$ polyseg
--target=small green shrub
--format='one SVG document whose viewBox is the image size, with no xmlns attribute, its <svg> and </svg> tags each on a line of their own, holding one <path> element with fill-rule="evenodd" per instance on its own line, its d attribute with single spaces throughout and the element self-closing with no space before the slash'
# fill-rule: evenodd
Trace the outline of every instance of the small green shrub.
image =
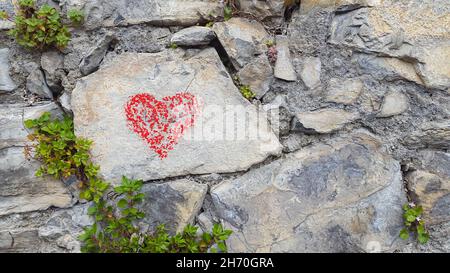
<svg viewBox="0 0 450 273">
<path fill-rule="evenodd" d="M 82 11 L 76 9 L 72 9 L 68 11 L 67 15 L 69 19 L 70 19 L 72 23 L 79 25 L 84 21 L 84 15 Z"/>
<path fill-rule="evenodd" d="M 223 229 L 221 225 L 215 225 L 211 233 L 204 233 L 198 236 L 197 228 L 189 225 L 185 228 L 183 232 L 170 237 L 164 225 L 160 225 L 154 233 L 142 233 L 139 228 L 136 222 L 145 217 L 145 213 L 135 207 L 144 200 L 144 194 L 140 192 L 144 182 L 137 180 L 133 180 L 123 177 L 121 185 L 114 188 L 114 192 L 121 196 L 114 207 L 103 200 L 89 208 L 89 213 L 96 220 L 95 224 L 85 230 L 80 239 L 83 243 L 83 252 L 104 253 L 191 253 L 206 252 L 210 248 L 213 252 L 218 250 L 212 247 L 215 243 L 220 251 L 226 252 L 225 240 L 229 237 L 231 231 Z"/>
<path fill-rule="evenodd" d="M 68 44 L 71 38 L 71 35 L 68 29 L 68 26 L 63 24 L 61 16 L 56 9 L 46 4 L 42 5 L 39 9 L 36 5 L 35 0 L 18 0 L 19 10 L 17 15 L 14 20 L 15 22 L 15 28 L 9 31 L 9 34 L 15 38 L 18 44 L 29 49 L 37 49 L 42 50 L 49 47 L 55 47 L 59 49 L 65 48 Z M 73 14 L 74 23 L 78 23 L 82 14 L 78 10 L 77 14 Z M 72 18 L 69 13 L 69 17 Z"/>
<path fill-rule="evenodd" d="M 174 43 L 171 43 L 169 46 L 170 49 L 177 49 L 178 47 L 178 45 Z"/>
<path fill-rule="evenodd" d="M 275 46 L 276 44 L 274 40 L 267 40 L 265 43 L 265 45 L 269 48 Z"/>
<path fill-rule="evenodd" d="M 243 97 L 247 99 L 248 100 L 253 100 L 256 96 L 256 94 L 252 91 L 250 87 L 246 85 L 240 87 L 240 91 Z"/>
<path fill-rule="evenodd" d="M 91 162 L 89 153 L 92 142 L 86 139 L 76 137 L 74 133 L 74 125 L 72 119 L 66 116 L 62 119 L 52 119 L 50 113 L 46 112 L 40 118 L 33 120 L 25 120 L 25 126 L 29 129 L 33 129 L 33 132 L 27 137 L 36 144 L 26 147 L 26 153 L 28 157 L 34 151 L 34 158 L 41 162 L 42 166 L 36 171 L 36 176 L 50 175 L 58 179 L 63 179 L 74 175 L 83 183 L 79 186 L 84 189 L 81 193 L 81 198 L 90 201 L 95 200 L 99 200 L 107 188 L 106 183 L 97 177 L 99 167 L 95 165 Z"/>
<path fill-rule="evenodd" d="M 405 240 L 409 238 L 411 232 L 416 234 L 417 240 L 422 244 L 426 244 L 429 239 L 429 234 L 426 230 L 424 221 L 421 219 L 423 211 L 423 209 L 421 206 L 417 206 L 413 204 L 405 204 L 403 207 L 404 214 L 403 215 L 404 220 L 405 228 L 400 231 L 400 238 Z"/>
<path fill-rule="evenodd" d="M 233 16 L 233 10 L 231 6 L 225 6 L 224 9 L 224 20 L 226 21 L 230 20 Z"/>
<path fill-rule="evenodd" d="M 93 142 L 75 136 L 73 120 L 68 117 L 61 119 L 52 119 L 50 113 L 46 112 L 40 118 L 24 121 L 26 128 L 34 130 L 28 137 L 35 144 L 25 147 L 25 152 L 28 157 L 32 156 L 43 164 L 36 172 L 36 176 L 51 175 L 57 178 L 67 178 L 74 175 L 81 181 L 81 187 L 80 198 L 93 202 L 87 213 L 95 219 L 95 223 L 90 227 L 86 228 L 84 233 L 78 238 L 83 242 L 82 252 L 119 253 L 182 253 L 205 252 L 209 250 L 226 252 L 225 240 L 229 237 L 231 231 L 223 229 L 221 225 L 215 225 L 211 233 L 204 233 L 199 236 L 196 227 L 187 226 L 182 233 L 170 236 L 162 224 L 153 234 L 142 233 L 136 223 L 146 215 L 136 207 L 144 198 L 144 194 L 140 192 L 142 188 L 143 182 L 138 180 L 133 180 L 123 177 L 121 185 L 114 188 L 114 192 L 120 196 L 118 201 L 113 205 L 112 201 L 108 201 L 106 193 L 110 190 L 110 184 L 104 181 L 98 177 L 99 167 L 91 163 L 89 151 Z M 211 246 L 217 245 L 217 249 Z"/>
<path fill-rule="evenodd" d="M 9 19 L 9 15 L 4 11 L 0 11 L 0 18 L 1 20 L 5 20 Z"/>
</svg>

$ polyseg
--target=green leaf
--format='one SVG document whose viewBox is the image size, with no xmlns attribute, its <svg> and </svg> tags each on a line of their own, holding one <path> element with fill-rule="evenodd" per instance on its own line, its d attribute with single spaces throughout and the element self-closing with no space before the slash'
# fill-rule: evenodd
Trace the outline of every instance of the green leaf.
<svg viewBox="0 0 450 273">
<path fill-rule="evenodd" d="M 128 205 L 128 201 L 125 199 L 121 199 L 117 204 L 118 207 L 122 209 L 126 208 Z"/>
<path fill-rule="evenodd" d="M 413 214 L 409 214 L 411 215 L 406 215 L 406 221 L 410 222 L 414 222 L 416 220 L 416 216 Z"/>
<path fill-rule="evenodd" d="M 97 212 L 97 208 L 96 206 L 92 206 L 88 208 L 88 215 L 93 215 Z"/>
<path fill-rule="evenodd" d="M 224 8 L 224 20 L 227 21 L 232 18 L 233 14 L 233 11 L 231 7 L 227 6 L 225 7 Z"/>
<path fill-rule="evenodd" d="M 223 252 L 227 252 L 227 248 L 224 242 L 220 242 L 218 243 L 217 244 L 218 248 Z"/>
<path fill-rule="evenodd" d="M 24 123 L 24 124 L 27 129 L 31 129 L 35 127 L 36 125 L 36 124 L 34 120 L 26 120 Z"/>
<path fill-rule="evenodd" d="M 409 234 L 408 230 L 404 229 L 403 228 L 400 232 L 400 235 L 399 235 L 401 239 L 406 240 L 409 238 Z"/>
<path fill-rule="evenodd" d="M 429 234 L 425 233 L 418 233 L 418 239 L 419 243 L 424 244 L 426 244 L 428 242 L 429 238 Z"/>
</svg>

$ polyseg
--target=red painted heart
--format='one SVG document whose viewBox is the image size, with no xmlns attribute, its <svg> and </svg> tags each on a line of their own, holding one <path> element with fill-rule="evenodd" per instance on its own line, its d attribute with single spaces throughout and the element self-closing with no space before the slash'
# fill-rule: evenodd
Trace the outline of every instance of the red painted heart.
<svg viewBox="0 0 450 273">
<path fill-rule="evenodd" d="M 160 101 L 150 94 L 143 93 L 132 96 L 125 106 L 125 111 L 130 129 L 136 133 L 148 143 L 149 147 L 155 151 L 161 159 L 166 158 L 169 151 L 173 149 L 188 128 L 194 125 L 196 116 L 199 111 L 199 105 L 195 96 L 189 93 L 179 93 L 174 96 L 169 96 L 164 98 Z"/>
</svg>

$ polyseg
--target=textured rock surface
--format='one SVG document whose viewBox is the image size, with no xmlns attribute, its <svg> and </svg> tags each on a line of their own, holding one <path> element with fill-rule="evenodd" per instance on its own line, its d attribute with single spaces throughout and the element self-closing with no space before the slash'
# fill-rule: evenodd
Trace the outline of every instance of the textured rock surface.
<svg viewBox="0 0 450 273">
<path fill-rule="evenodd" d="M 393 116 L 398 115 L 408 110 L 409 105 L 408 98 L 403 94 L 399 92 L 395 91 L 390 91 L 385 97 L 381 107 L 380 112 L 378 115 L 380 117 L 389 117 Z"/>
<path fill-rule="evenodd" d="M 176 25 L 191 26 L 203 21 L 211 20 L 222 14 L 221 5 L 219 1 L 211 0 L 191 0 L 183 1 L 183 5 L 177 0 L 160 0 L 140 1 L 126 2 L 118 0 L 97 0 L 93 1 L 81 0 L 69 0 L 66 7 L 73 7 L 82 8 L 86 15 L 86 27 L 91 28 L 118 26 L 125 26 L 145 23 L 149 24 L 170 26 L 171 25 Z"/>
<path fill-rule="evenodd" d="M 431 151 L 425 151 L 421 152 L 422 159 L 418 169 L 410 172 L 406 177 L 408 183 L 408 187 L 411 192 L 413 198 L 416 202 L 424 207 L 426 221 L 429 225 L 442 223 L 450 221 L 450 154 L 441 152 Z"/>
<path fill-rule="evenodd" d="M 109 46 L 114 39 L 113 35 L 107 34 L 98 43 L 88 52 L 87 56 L 84 57 L 80 64 L 80 69 L 81 73 L 85 76 L 94 72 L 98 69 L 101 63 L 104 58 L 109 47 Z"/>
<path fill-rule="evenodd" d="M 242 18 L 233 18 L 228 21 L 214 24 L 213 30 L 215 31 L 222 45 L 225 49 L 235 69 L 240 69 L 250 62 L 256 55 L 260 55 L 266 52 L 267 46 L 264 44 L 271 39 L 269 35 L 261 24 L 257 22 Z"/>
<path fill-rule="evenodd" d="M 167 229 L 172 233 L 181 232 L 187 224 L 194 224 L 194 220 L 201 208 L 209 186 L 204 184 L 200 184 L 184 179 L 161 184 L 148 184 L 143 187 L 143 192 L 146 196 L 141 208 L 146 214 L 146 218 L 142 221 L 148 225 L 152 231 L 160 224 L 165 224 Z"/>
<path fill-rule="evenodd" d="M 450 65 L 444 60 L 449 58 L 450 50 L 449 44 L 450 6 L 447 1 L 438 1 L 426 0 L 424 1 L 413 1 L 414 5 L 409 1 L 386 1 L 374 8 L 363 8 L 341 14 L 336 15 L 332 24 L 331 42 L 342 45 L 347 45 L 366 52 L 379 52 L 393 57 L 408 58 L 413 59 L 416 71 L 421 77 L 427 87 L 448 90 L 450 86 Z"/>
<path fill-rule="evenodd" d="M 35 118 L 46 111 L 57 113 L 58 110 L 55 104 L 46 104 L 29 108 L 25 108 L 21 105 L 7 106 L 0 106 L 0 159 L 2 163 L 0 166 L 0 215 L 3 215 L 48 209 L 53 206 L 58 207 L 69 207 L 72 203 L 72 196 L 60 181 L 49 178 L 35 178 L 35 173 L 40 165 L 37 161 L 30 161 L 25 158 L 23 147 L 28 142 L 27 137 L 28 133 L 23 125 L 23 119 Z"/>
<path fill-rule="evenodd" d="M 9 51 L 9 49 L 5 48 L 1 48 L 0 51 L 0 93 L 3 92 L 8 92 L 13 91 L 16 87 L 16 86 L 11 78 L 9 74 L 10 72 Z"/>
<path fill-rule="evenodd" d="M 235 232 L 228 242 L 230 250 L 234 252 L 354 252 L 367 251 L 367 247 L 372 241 L 378 243 L 382 251 L 392 250 L 399 240 L 397 233 L 401 228 L 401 206 L 406 200 L 403 194 L 400 165 L 382 150 L 379 142 L 366 134 L 356 134 L 350 138 L 333 140 L 326 145 L 318 145 L 298 152 L 283 160 L 276 161 L 263 168 L 253 170 L 239 178 L 227 181 L 212 189 L 213 201 L 220 215 Z"/>
<path fill-rule="evenodd" d="M 433 122 L 424 124 L 417 130 L 410 135 L 407 135 L 403 141 L 407 146 L 414 148 L 425 148 L 450 149 L 450 121 L 445 121 L 443 122 Z"/>
<path fill-rule="evenodd" d="M 303 67 L 300 73 L 302 79 L 304 83 L 308 88 L 313 89 L 319 86 L 321 82 L 320 80 L 321 72 L 321 62 L 320 58 L 306 58 L 304 61 Z"/>
<path fill-rule="evenodd" d="M 44 73 L 46 82 L 50 89 L 55 93 L 59 93 L 63 90 L 62 83 L 62 79 L 64 76 L 63 66 L 64 64 L 64 56 L 57 52 L 52 51 L 50 52 L 46 52 L 42 54 L 41 61 L 41 66 Z"/>
<path fill-rule="evenodd" d="M 71 205 L 72 201 L 72 196 L 60 181 L 48 178 L 40 179 L 35 178 L 35 173 L 40 164 L 36 162 L 28 162 L 24 155 L 23 148 L 19 147 L 4 148 L 0 152 L 0 158 L 3 163 L 0 167 L 0 172 L 2 179 L 0 186 L 0 215 L 48 209 L 53 206 L 58 207 L 67 207 Z"/>
<path fill-rule="evenodd" d="M 283 13 L 283 6 L 284 0 L 269 0 L 265 1 L 243 0 L 238 0 L 241 10 L 242 11 L 254 15 L 261 20 L 269 20 L 278 19 L 277 21 L 281 20 Z"/>
<path fill-rule="evenodd" d="M 276 38 L 277 59 L 276 62 L 274 72 L 275 77 L 287 81 L 297 81 L 297 75 L 295 70 L 291 62 L 291 56 L 289 46 L 289 41 L 286 37 L 278 35 Z"/>
<path fill-rule="evenodd" d="M 358 114 L 349 112 L 339 109 L 325 109 L 309 112 L 298 113 L 296 116 L 297 120 L 294 124 L 294 130 L 302 131 L 306 132 L 325 133 L 330 133 L 337 130 L 343 128 L 346 124 L 350 123 L 358 118 Z"/>
<path fill-rule="evenodd" d="M 41 98 L 46 99 L 53 99 L 53 94 L 46 82 L 44 72 L 43 72 L 38 68 L 31 73 L 27 79 L 27 84 L 26 86 L 28 91 L 33 94 Z"/>
<path fill-rule="evenodd" d="M 174 51 L 167 51 L 157 54 L 124 54 L 97 72 L 81 80 L 72 94 L 72 107 L 75 117 L 76 135 L 94 140 L 92 152 L 95 162 L 102 166 L 101 173 L 105 178 L 114 182 L 118 181 L 123 174 L 146 180 L 190 174 L 233 172 L 247 169 L 252 165 L 260 162 L 270 155 L 279 153 L 281 148 L 276 137 L 269 128 L 256 128 L 256 120 L 246 128 L 250 131 L 259 132 L 259 139 L 252 140 L 226 141 L 223 136 L 224 128 L 218 128 L 212 112 L 199 115 L 191 132 L 201 134 L 202 130 L 211 130 L 211 126 L 216 126 L 216 135 L 210 136 L 205 132 L 200 140 L 184 138 L 176 145 L 167 158 L 161 160 L 155 152 L 149 148 L 146 142 L 128 128 L 124 108 L 130 96 L 145 92 L 151 93 L 158 99 L 174 95 L 178 92 L 191 92 L 203 104 L 207 112 L 209 105 L 220 112 L 227 105 L 247 108 L 247 112 L 256 119 L 256 109 L 243 99 L 213 49 L 206 49 L 191 57 L 182 50 Z M 231 108 L 228 113 L 233 113 Z M 224 116 L 228 115 L 225 111 Z"/>
<path fill-rule="evenodd" d="M 270 90 L 270 87 L 273 81 L 273 70 L 268 59 L 266 55 L 260 55 L 248 64 L 237 73 L 241 84 L 249 86 L 259 100 L 261 98 Z"/>
<path fill-rule="evenodd" d="M 174 34 L 171 39 L 171 43 L 181 46 L 191 47 L 196 46 L 205 46 L 211 43 L 212 40 L 216 38 L 215 33 L 210 29 L 212 28 L 195 26 L 193 27 L 186 28 Z"/>
<path fill-rule="evenodd" d="M 363 88 L 363 82 L 359 79 L 340 79 L 334 78 L 330 80 L 327 90 L 326 100 L 330 102 L 340 103 L 342 104 L 349 105 L 353 103 L 357 100 L 361 93 Z"/>
</svg>

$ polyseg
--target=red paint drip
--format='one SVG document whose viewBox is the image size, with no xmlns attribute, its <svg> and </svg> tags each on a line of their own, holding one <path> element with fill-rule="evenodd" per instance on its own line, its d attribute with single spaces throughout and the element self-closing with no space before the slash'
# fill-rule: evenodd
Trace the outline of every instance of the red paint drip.
<svg viewBox="0 0 450 273">
<path fill-rule="evenodd" d="M 150 94 L 146 93 L 143 93 L 132 96 L 125 106 L 125 111 L 130 129 L 137 134 L 148 143 L 149 147 L 157 153 L 161 159 L 166 158 L 169 151 L 173 149 L 185 132 L 187 128 L 194 126 L 196 116 L 200 108 L 195 96 L 189 93 L 179 93 L 174 96 L 169 96 L 164 98 L 160 101 Z"/>
</svg>

